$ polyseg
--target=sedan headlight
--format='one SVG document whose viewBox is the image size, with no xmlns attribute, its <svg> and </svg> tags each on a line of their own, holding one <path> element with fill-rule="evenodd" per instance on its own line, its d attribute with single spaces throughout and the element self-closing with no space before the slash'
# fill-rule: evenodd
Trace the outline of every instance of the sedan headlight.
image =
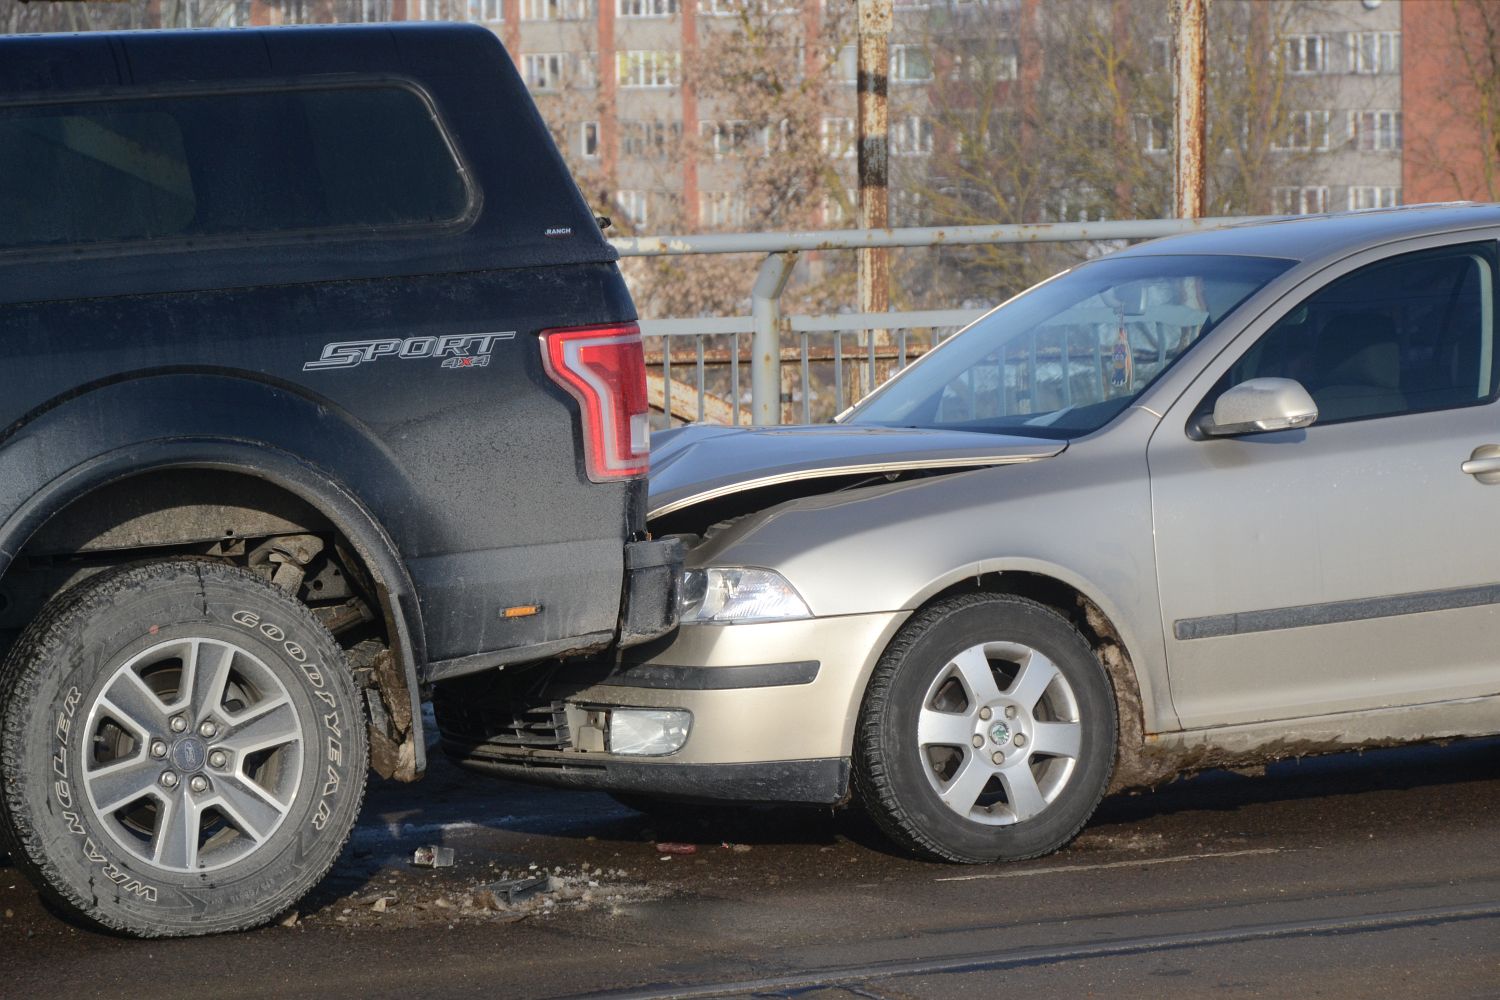
<svg viewBox="0 0 1500 1000">
<path fill-rule="evenodd" d="M 738 623 L 794 620 L 812 617 L 808 607 L 792 586 L 779 574 L 771 570 L 752 568 L 707 568 L 685 570 L 680 591 L 681 619 L 683 623 L 703 622 Z"/>
</svg>

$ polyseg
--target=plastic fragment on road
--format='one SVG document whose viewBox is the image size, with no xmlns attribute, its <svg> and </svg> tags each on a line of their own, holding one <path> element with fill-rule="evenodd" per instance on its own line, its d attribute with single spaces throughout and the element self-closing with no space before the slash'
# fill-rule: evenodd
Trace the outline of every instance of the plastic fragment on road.
<svg viewBox="0 0 1500 1000">
<path fill-rule="evenodd" d="M 697 846 L 693 844 L 672 842 L 660 842 L 655 845 L 656 850 L 659 854 L 674 855 L 692 855 L 697 853 Z"/>
<path fill-rule="evenodd" d="M 452 867 L 455 863 L 455 854 L 452 848 L 433 846 L 424 846 L 416 849 L 413 856 L 412 863 L 415 867 L 438 868 Z"/>
<path fill-rule="evenodd" d="M 501 880 L 480 886 L 476 893 L 479 902 L 487 909 L 498 909 L 503 905 L 508 906 L 524 900 L 542 891 L 551 891 L 551 878 L 545 875 L 535 876 Z"/>
</svg>

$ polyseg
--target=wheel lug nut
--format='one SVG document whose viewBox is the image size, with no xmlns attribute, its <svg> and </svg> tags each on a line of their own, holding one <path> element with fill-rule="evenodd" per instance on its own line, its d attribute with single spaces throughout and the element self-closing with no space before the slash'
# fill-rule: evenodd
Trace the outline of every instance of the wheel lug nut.
<svg viewBox="0 0 1500 1000">
<path fill-rule="evenodd" d="M 199 734 L 204 738 L 212 738 L 218 733 L 217 725 L 210 721 L 204 721 L 199 728 Z"/>
<path fill-rule="evenodd" d="M 1024 734 L 1017 733 L 1014 737 L 1013 741 L 1015 746 L 1020 747 L 1024 747 L 1026 744 L 1026 738 Z"/>
<path fill-rule="evenodd" d="M 151 757 L 159 759 L 165 757 L 167 751 L 167 747 L 164 741 L 156 740 L 151 742 L 149 750 Z"/>
<path fill-rule="evenodd" d="M 178 783 L 178 777 L 173 771 L 167 771 L 162 773 L 159 780 L 163 787 L 170 789 L 175 787 Z"/>
<path fill-rule="evenodd" d="M 977 734 L 972 737 L 972 746 L 975 748 L 979 748 L 983 746 L 984 742 L 984 737 Z"/>
<path fill-rule="evenodd" d="M 1005 756 L 1003 752 L 997 751 L 992 756 L 993 763 L 997 765 L 1002 765 L 1005 761 Z"/>
<path fill-rule="evenodd" d="M 213 751 L 209 757 L 209 762 L 212 767 L 217 768 L 222 768 L 226 766 L 228 759 L 226 754 L 222 751 Z"/>
<path fill-rule="evenodd" d="M 992 710 L 988 707 L 982 707 L 979 712 L 979 718 L 986 721 L 992 717 Z"/>
<path fill-rule="evenodd" d="M 171 719 L 169 724 L 172 731 L 178 733 L 184 732 L 188 727 L 187 722 L 183 717 L 179 716 Z"/>
<path fill-rule="evenodd" d="M 207 790 L 208 786 L 208 780 L 199 774 L 191 779 L 189 784 L 192 791 L 196 793 L 201 793 Z"/>
<path fill-rule="evenodd" d="M 1008 718 L 1015 718 L 1017 714 L 1017 710 L 1015 706 L 1007 706 L 1005 710 L 1005 716 Z"/>
</svg>

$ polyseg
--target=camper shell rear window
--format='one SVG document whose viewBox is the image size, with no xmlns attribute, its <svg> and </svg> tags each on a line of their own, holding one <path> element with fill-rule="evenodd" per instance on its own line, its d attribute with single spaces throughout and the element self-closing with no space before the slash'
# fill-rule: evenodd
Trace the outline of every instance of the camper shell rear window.
<svg viewBox="0 0 1500 1000">
<path fill-rule="evenodd" d="M 324 86 L 294 85 L 0 105 L 0 253 L 125 249 L 307 237 L 356 235 L 450 227 L 467 223 L 477 211 L 477 191 L 429 97 L 404 80 Z"/>
</svg>

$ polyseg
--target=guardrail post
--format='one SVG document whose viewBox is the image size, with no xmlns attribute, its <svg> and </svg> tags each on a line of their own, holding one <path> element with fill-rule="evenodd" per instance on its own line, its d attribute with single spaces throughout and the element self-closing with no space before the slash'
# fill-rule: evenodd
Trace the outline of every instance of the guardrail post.
<svg viewBox="0 0 1500 1000">
<path fill-rule="evenodd" d="M 780 332 L 781 326 L 780 299 L 798 258 L 797 251 L 770 253 L 759 267 L 751 292 L 752 324 L 751 420 L 754 425 L 775 425 L 781 422 Z"/>
</svg>

